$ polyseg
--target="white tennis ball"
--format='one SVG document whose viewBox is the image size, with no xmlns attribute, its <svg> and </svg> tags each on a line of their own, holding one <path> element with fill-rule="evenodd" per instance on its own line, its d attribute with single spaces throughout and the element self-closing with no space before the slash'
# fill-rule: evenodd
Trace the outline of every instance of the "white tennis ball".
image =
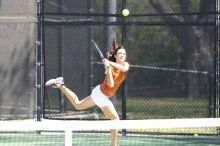
<svg viewBox="0 0 220 146">
<path fill-rule="evenodd" d="M 122 12 L 123 17 L 124 16 L 128 16 L 129 14 L 129 10 L 127 9 L 123 9 Z"/>
<path fill-rule="evenodd" d="M 199 136 L 196 132 L 194 135 L 194 137 L 198 137 Z"/>
</svg>

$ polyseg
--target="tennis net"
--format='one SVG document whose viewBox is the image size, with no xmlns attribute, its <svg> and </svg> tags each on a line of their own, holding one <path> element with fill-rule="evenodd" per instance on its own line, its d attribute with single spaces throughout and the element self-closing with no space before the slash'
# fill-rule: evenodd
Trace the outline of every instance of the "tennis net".
<svg viewBox="0 0 220 146">
<path fill-rule="evenodd" d="M 0 146 L 62 146 L 110 146 L 110 138 L 109 129 L 119 129 L 118 140 L 118 146 L 148 146 L 146 145 L 154 146 L 161 146 L 165 145 L 174 146 L 178 145 L 179 146 L 187 145 L 196 146 L 194 145 L 203 146 L 212 146 L 219 145 L 220 143 L 219 129 L 220 125 L 220 118 L 202 118 L 198 119 L 167 119 L 145 120 L 129 120 L 111 121 L 107 120 L 101 121 L 70 121 L 44 120 L 39 122 L 33 121 L 0 121 Z"/>
</svg>

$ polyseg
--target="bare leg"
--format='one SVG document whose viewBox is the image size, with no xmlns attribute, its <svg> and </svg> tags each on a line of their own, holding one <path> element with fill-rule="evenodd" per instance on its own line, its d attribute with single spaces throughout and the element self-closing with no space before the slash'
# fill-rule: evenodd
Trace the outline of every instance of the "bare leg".
<svg viewBox="0 0 220 146">
<path fill-rule="evenodd" d="M 59 88 L 73 105 L 77 110 L 81 110 L 89 108 L 93 106 L 95 106 L 95 104 L 91 98 L 91 96 L 88 96 L 82 100 L 79 100 L 76 94 L 65 86 L 66 85 L 60 85 L 56 87 Z"/>
<path fill-rule="evenodd" d="M 120 120 L 118 115 L 114 107 L 112 106 L 104 106 L 106 107 L 101 107 L 101 109 L 105 115 L 107 117 L 111 119 L 112 120 Z M 117 146 L 117 140 L 118 130 L 116 129 L 111 129 L 111 146 Z"/>
</svg>

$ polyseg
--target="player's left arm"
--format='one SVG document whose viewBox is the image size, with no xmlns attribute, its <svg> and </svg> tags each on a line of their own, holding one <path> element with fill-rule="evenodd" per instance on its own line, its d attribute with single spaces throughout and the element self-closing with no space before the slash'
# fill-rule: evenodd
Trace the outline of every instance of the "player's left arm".
<svg viewBox="0 0 220 146">
<path fill-rule="evenodd" d="M 123 72 L 127 72 L 129 69 L 129 63 L 128 62 L 124 62 L 124 64 L 120 64 L 110 61 L 109 60 L 109 64 L 114 67 L 118 69 Z"/>
</svg>

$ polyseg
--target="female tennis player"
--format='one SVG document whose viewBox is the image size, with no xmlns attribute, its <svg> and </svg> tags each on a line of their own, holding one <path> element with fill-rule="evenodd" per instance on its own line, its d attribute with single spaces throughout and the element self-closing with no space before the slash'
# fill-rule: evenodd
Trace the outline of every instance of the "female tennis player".
<svg viewBox="0 0 220 146">
<path fill-rule="evenodd" d="M 105 70 L 105 75 L 104 82 L 101 84 L 96 86 L 92 91 L 91 95 L 88 96 L 81 100 L 79 100 L 76 94 L 65 86 L 63 79 L 63 77 L 48 80 L 45 85 L 60 89 L 68 99 L 74 106 L 77 110 L 81 110 L 86 109 L 92 107 L 96 105 L 100 108 L 106 117 L 112 120 L 120 120 L 118 114 L 115 109 L 112 103 L 112 102 L 108 99 L 114 95 L 118 88 L 125 78 L 126 73 L 129 69 L 129 65 L 126 61 L 126 51 L 124 47 L 122 46 L 117 46 L 116 43 L 113 43 L 113 51 L 109 52 L 108 53 L 108 59 L 104 59 L 102 60 Z M 111 133 L 111 146 L 117 146 L 117 140 L 118 130 L 112 128 Z"/>
</svg>

